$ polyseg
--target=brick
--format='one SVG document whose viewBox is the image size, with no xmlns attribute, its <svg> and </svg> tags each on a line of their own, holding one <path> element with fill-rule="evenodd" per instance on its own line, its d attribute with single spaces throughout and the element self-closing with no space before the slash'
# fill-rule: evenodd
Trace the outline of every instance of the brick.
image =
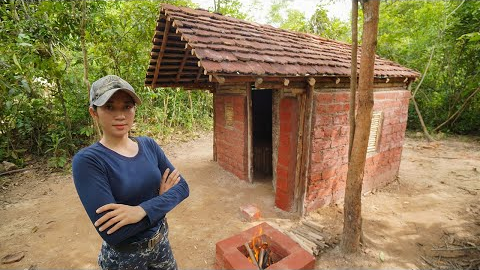
<svg viewBox="0 0 480 270">
<path fill-rule="evenodd" d="M 345 92 L 341 93 L 336 93 L 335 96 L 335 102 L 338 103 L 342 103 L 349 102 L 349 98 L 350 96 L 349 92 Z"/>
<path fill-rule="evenodd" d="M 261 215 L 260 216 L 260 211 L 255 205 L 249 204 L 248 205 L 242 206 L 240 208 L 241 213 L 244 220 L 251 222 L 260 219 Z"/>
<path fill-rule="evenodd" d="M 277 190 L 275 198 L 275 205 L 279 208 L 285 211 L 290 211 L 291 209 L 291 204 L 292 204 L 291 200 L 288 195 L 280 190 Z"/>
<path fill-rule="evenodd" d="M 296 252 L 292 254 L 286 258 L 283 263 L 286 266 L 282 269 L 313 269 L 315 265 L 315 257 L 314 257 L 304 249 L 300 249 L 302 250 Z M 276 268 L 279 269 L 281 268 Z"/>
<path fill-rule="evenodd" d="M 316 93 L 315 95 L 315 99 L 317 103 L 322 104 L 327 104 L 331 103 L 334 99 L 334 97 L 333 93 Z"/>
<path fill-rule="evenodd" d="M 322 175 L 322 179 L 324 179 L 324 180 L 332 177 L 336 175 L 336 168 L 331 168 L 323 170 Z"/>
</svg>

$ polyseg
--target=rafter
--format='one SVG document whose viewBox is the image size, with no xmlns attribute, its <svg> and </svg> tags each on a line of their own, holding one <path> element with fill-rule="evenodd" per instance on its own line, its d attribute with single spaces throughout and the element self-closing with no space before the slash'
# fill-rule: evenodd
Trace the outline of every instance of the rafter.
<svg viewBox="0 0 480 270">
<path fill-rule="evenodd" d="M 203 68 L 201 66 L 198 70 L 197 77 L 196 75 L 195 83 L 197 83 L 198 82 L 200 77 L 202 73 Z"/>
<path fill-rule="evenodd" d="M 164 33 L 160 50 L 157 61 L 155 70 L 154 77 L 152 83 L 153 88 L 156 88 L 156 81 L 158 77 L 159 72 L 162 59 L 164 54 L 168 39 L 168 35 L 170 28 L 171 24 L 171 20 L 167 20 L 164 31 Z"/>
<path fill-rule="evenodd" d="M 189 49 L 185 49 L 185 52 L 179 68 L 178 71 L 175 81 L 176 82 L 180 81 L 179 80 L 184 67 L 187 59 L 189 56 Z"/>
</svg>

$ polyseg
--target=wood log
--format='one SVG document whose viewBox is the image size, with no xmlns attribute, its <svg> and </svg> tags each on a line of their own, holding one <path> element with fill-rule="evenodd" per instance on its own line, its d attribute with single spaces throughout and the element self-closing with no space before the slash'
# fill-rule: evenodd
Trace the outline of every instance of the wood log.
<svg viewBox="0 0 480 270">
<path fill-rule="evenodd" d="M 312 255 L 316 256 L 320 253 L 320 249 L 316 243 L 311 241 L 311 240 L 307 238 L 300 234 L 296 234 L 297 237 L 303 241 L 311 243 Z"/>
<path fill-rule="evenodd" d="M 314 223 L 310 221 L 303 220 L 302 223 L 304 225 L 312 229 L 317 232 L 317 233 L 321 235 L 323 232 L 323 228 L 317 224 Z"/>
<path fill-rule="evenodd" d="M 248 242 L 244 244 L 245 247 L 253 264 L 260 270 L 262 270 L 259 266 L 252 250 L 250 247 Z"/>
<path fill-rule="evenodd" d="M 256 77 L 255 84 L 255 88 L 258 88 L 263 82 L 263 78 L 259 77 L 257 79 Z"/>
<path fill-rule="evenodd" d="M 259 269 L 263 269 L 264 265 L 263 267 L 263 262 L 265 253 L 265 249 L 263 248 L 261 248 L 258 260 Z"/>
<path fill-rule="evenodd" d="M 261 268 L 263 268 L 263 269 L 268 267 L 269 266 L 268 263 L 269 256 L 270 252 L 269 250 L 265 250 L 265 251 L 262 263 L 261 264 Z"/>
<path fill-rule="evenodd" d="M 316 245 L 308 240 L 303 238 L 302 238 L 296 234 L 290 231 L 287 231 L 286 234 L 290 237 L 296 242 L 304 249 L 311 254 L 314 255 L 316 249 Z"/>
<path fill-rule="evenodd" d="M 324 243 L 323 236 L 321 239 L 312 234 L 311 235 L 308 231 L 296 229 L 294 232 L 299 235 L 305 238 L 314 243 L 318 246 L 323 246 L 325 242 Z"/>
</svg>

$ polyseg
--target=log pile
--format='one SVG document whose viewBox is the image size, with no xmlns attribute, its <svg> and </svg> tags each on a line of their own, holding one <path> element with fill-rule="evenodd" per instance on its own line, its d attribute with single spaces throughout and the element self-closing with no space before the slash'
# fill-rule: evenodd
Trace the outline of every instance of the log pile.
<svg viewBox="0 0 480 270">
<path fill-rule="evenodd" d="M 313 256 L 317 256 L 327 248 L 329 248 L 331 244 L 330 241 L 330 237 L 323 232 L 323 228 L 319 225 L 311 221 L 302 220 L 298 225 L 293 226 L 288 230 L 285 231 L 285 235 L 286 234 L 295 241 L 303 248 L 313 255 Z"/>
</svg>

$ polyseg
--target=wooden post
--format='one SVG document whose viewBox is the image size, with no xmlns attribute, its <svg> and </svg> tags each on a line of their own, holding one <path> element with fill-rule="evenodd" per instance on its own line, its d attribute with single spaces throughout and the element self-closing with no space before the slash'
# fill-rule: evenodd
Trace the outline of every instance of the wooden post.
<svg viewBox="0 0 480 270">
<path fill-rule="evenodd" d="M 246 96 L 247 124 L 247 176 L 248 182 L 252 183 L 253 181 L 253 168 L 252 163 L 253 159 L 252 138 L 253 129 L 252 120 L 252 92 L 251 87 L 249 83 L 246 83 Z"/>
<path fill-rule="evenodd" d="M 308 183 L 309 173 L 310 154 L 311 146 L 311 137 L 312 127 L 311 125 L 313 113 L 314 91 L 315 81 L 312 77 L 313 81 L 309 81 L 306 88 L 305 101 L 304 118 L 303 129 L 302 152 L 300 161 L 301 165 L 300 170 L 300 177 L 299 202 L 296 208 L 300 210 L 302 216 L 305 215 L 305 209 L 304 204 L 306 196 L 306 187 Z"/>
<path fill-rule="evenodd" d="M 217 119 L 216 110 L 216 95 L 217 95 L 216 91 L 212 91 L 213 95 L 213 161 L 217 162 L 217 147 L 216 140 L 217 136 L 216 127 L 216 117 Z M 215 87 L 217 87 L 216 85 Z"/>
<path fill-rule="evenodd" d="M 301 172 L 302 172 L 301 166 L 302 166 L 304 160 L 303 153 L 304 142 L 303 138 L 304 126 L 306 115 L 305 111 L 306 103 L 306 94 L 302 94 L 297 96 L 297 100 L 299 103 L 299 115 L 297 140 L 296 159 L 295 177 L 294 192 L 294 204 L 292 208 L 297 212 L 300 212 L 303 205 L 302 201 L 303 197 L 301 193 L 302 191 L 302 187 L 303 181 Z"/>
</svg>

